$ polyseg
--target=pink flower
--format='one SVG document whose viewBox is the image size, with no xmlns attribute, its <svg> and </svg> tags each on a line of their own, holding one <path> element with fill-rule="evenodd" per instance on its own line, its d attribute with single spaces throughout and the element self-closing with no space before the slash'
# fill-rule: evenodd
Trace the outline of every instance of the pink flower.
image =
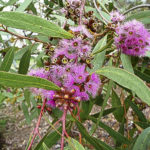
<svg viewBox="0 0 150 150">
<path fill-rule="evenodd" d="M 150 44 L 150 34 L 141 22 L 134 20 L 131 21 L 127 22 L 123 25 L 119 26 L 116 30 L 117 35 L 118 33 L 118 37 L 115 38 L 115 43 L 118 49 L 119 49 L 124 53 L 128 55 L 139 56 L 144 56 L 147 50 L 148 52 Z"/>
</svg>

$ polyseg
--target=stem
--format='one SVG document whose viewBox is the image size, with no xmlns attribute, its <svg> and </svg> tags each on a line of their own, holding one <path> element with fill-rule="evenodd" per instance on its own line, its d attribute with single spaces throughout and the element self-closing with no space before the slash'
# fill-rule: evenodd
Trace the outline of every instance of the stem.
<svg viewBox="0 0 150 150">
<path fill-rule="evenodd" d="M 31 150 L 32 145 L 36 136 L 39 135 L 39 127 L 40 123 L 43 113 L 47 99 L 44 99 L 43 104 L 41 108 L 41 111 L 39 116 L 38 121 L 36 125 L 36 127 L 33 132 L 33 136 L 30 144 L 28 148 L 28 150 Z"/>
<path fill-rule="evenodd" d="M 131 11 L 132 11 L 139 8 L 146 7 L 150 7 L 150 4 L 141 4 L 143 5 L 139 5 L 132 8 L 128 10 L 123 13 L 125 15 Z"/>
<path fill-rule="evenodd" d="M 78 110 L 77 115 L 78 117 L 80 122 L 80 112 L 79 105 L 77 105 L 77 110 Z M 82 143 L 82 137 L 80 131 L 79 133 L 79 141 L 81 145 Z"/>
<path fill-rule="evenodd" d="M 106 20 L 101 13 L 101 12 L 98 7 L 95 0 L 93 0 L 95 8 L 96 8 L 100 15 L 100 16 L 103 20 L 105 24 L 109 23 L 110 22 Z"/>
<path fill-rule="evenodd" d="M 84 9 L 85 4 L 85 0 L 82 0 L 81 4 L 80 15 L 79 21 L 79 25 L 82 25 L 82 20 Z"/>
<path fill-rule="evenodd" d="M 6 28 L 4 29 L 0 29 L 0 31 L 8 33 L 19 38 L 20 39 L 25 39 L 32 40 L 36 42 L 41 42 L 39 43 L 47 44 L 47 43 L 40 40 L 36 38 L 32 38 L 24 36 L 17 34 L 14 33 L 10 31 Z"/>
<path fill-rule="evenodd" d="M 66 133 L 65 125 L 66 119 L 67 110 L 65 108 L 63 114 L 63 115 L 61 119 L 62 123 L 62 130 L 61 143 L 61 150 L 64 150 L 64 136 Z M 67 133 L 67 135 L 68 135 L 68 134 Z"/>
</svg>

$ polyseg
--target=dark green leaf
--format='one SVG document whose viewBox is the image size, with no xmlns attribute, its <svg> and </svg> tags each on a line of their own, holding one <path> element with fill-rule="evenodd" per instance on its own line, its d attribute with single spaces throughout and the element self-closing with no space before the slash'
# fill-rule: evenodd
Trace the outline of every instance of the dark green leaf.
<svg viewBox="0 0 150 150">
<path fill-rule="evenodd" d="M 29 47 L 29 49 L 25 52 L 20 61 L 18 73 L 23 74 L 27 74 L 30 62 L 31 55 L 31 51 L 32 47 L 33 46 Z"/>
<path fill-rule="evenodd" d="M 124 117 L 124 108 L 122 106 L 119 98 L 115 91 L 113 89 L 112 94 L 112 107 L 118 107 L 118 109 L 117 109 L 113 112 L 113 116 L 114 115 L 116 120 L 120 122 L 122 122 L 122 120 Z"/>
<path fill-rule="evenodd" d="M 5 56 L 3 61 L 0 67 L 0 71 L 9 71 L 13 61 L 14 57 L 14 48 L 13 47 L 11 48 L 10 49 Z"/>
<path fill-rule="evenodd" d="M 76 119 L 76 123 L 79 130 L 82 135 L 89 143 L 93 145 L 96 150 L 115 150 L 112 148 L 108 145 L 98 139 L 94 138 L 95 137 L 90 136 L 82 124 L 77 120 Z"/>
<path fill-rule="evenodd" d="M 14 28 L 21 29 L 38 33 L 40 33 L 47 36 L 63 38 L 73 38 L 73 35 L 68 32 L 67 32 L 58 26 L 46 20 L 36 16 L 29 14 L 22 13 L 18 12 L 0 12 L 0 23 Z"/>
<path fill-rule="evenodd" d="M 148 122 L 147 121 L 143 113 L 141 113 L 143 112 L 139 110 L 138 106 L 131 101 L 131 99 L 127 99 L 128 104 L 129 104 L 138 117 L 140 121 L 144 122 Z"/>
<path fill-rule="evenodd" d="M 21 88 L 28 87 L 32 87 L 41 88 L 49 90 L 59 90 L 60 88 L 58 86 L 51 82 L 45 79 L 40 78 L 31 76 L 21 75 L 12 73 L 8 73 L 6 72 L 0 71 L 0 84 L 6 86 Z"/>
<path fill-rule="evenodd" d="M 28 108 L 24 102 L 22 102 L 22 109 L 25 117 L 28 124 L 32 123 L 31 122 L 28 110 Z"/>
<path fill-rule="evenodd" d="M 99 122 L 99 126 L 108 132 L 111 137 L 112 137 L 117 141 L 125 144 L 129 144 L 130 142 L 128 139 L 121 134 L 117 132 L 108 126 L 101 122 Z M 89 117 L 89 119 L 93 121 L 95 124 L 97 121 L 97 119 L 93 117 Z"/>
</svg>

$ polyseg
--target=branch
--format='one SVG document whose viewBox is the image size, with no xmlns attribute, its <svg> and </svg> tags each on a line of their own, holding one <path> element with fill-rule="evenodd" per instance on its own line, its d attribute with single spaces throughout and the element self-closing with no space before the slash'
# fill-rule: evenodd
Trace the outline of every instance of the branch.
<svg viewBox="0 0 150 150">
<path fill-rule="evenodd" d="M 79 24 L 80 25 L 82 25 L 82 21 L 83 13 L 85 5 L 85 0 L 83 0 L 81 3 L 80 13 Z"/>
<path fill-rule="evenodd" d="M 141 4 L 143 5 L 139 5 L 132 8 L 123 13 L 125 15 L 131 11 L 135 10 L 136 9 L 146 7 L 150 7 L 150 4 Z"/>
<path fill-rule="evenodd" d="M 105 24 L 109 23 L 109 21 L 105 19 L 101 13 L 101 12 L 98 7 L 95 0 L 93 0 L 95 8 L 96 8 L 100 15 L 100 16 L 103 20 Z"/>
<path fill-rule="evenodd" d="M 2 29 L 0 29 L 0 31 L 8 33 L 19 38 L 20 39 L 25 39 L 32 40 L 36 42 L 39 42 L 45 44 L 49 44 L 46 42 L 44 42 L 36 38 L 32 38 L 24 36 L 17 34 L 14 33 L 10 31 L 6 28 Z"/>
</svg>

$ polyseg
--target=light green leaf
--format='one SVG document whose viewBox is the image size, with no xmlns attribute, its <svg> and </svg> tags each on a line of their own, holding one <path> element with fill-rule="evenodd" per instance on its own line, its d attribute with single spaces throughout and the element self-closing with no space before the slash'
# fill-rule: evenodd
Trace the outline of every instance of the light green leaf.
<svg viewBox="0 0 150 150">
<path fill-rule="evenodd" d="M 49 90 L 60 90 L 60 88 L 58 86 L 51 82 L 45 79 L 40 78 L 31 76 L 23 75 L 16 74 L 12 73 L 8 73 L 6 72 L 0 71 L 0 84 L 5 86 L 12 87 L 22 88 L 27 87 L 32 87 L 41 88 Z"/>
<path fill-rule="evenodd" d="M 14 46 L 13 48 L 12 46 L 6 54 L 2 63 L 0 67 L 0 71 L 9 71 L 13 61 L 14 57 Z"/>
<path fill-rule="evenodd" d="M 48 21 L 39 17 L 29 14 L 27 14 L 19 12 L 0 12 L 0 23 L 14 28 L 21 29 L 34 32 L 43 34 L 44 35 L 52 37 L 67 38 L 73 38 L 73 35 L 56 25 L 55 24 Z"/>
<path fill-rule="evenodd" d="M 139 136 L 135 143 L 135 144 L 133 148 L 133 150 L 149 150 L 150 148 L 150 140 L 149 142 L 150 136 L 150 127 L 146 129 L 139 135 Z"/>
<path fill-rule="evenodd" d="M 9 0 L 6 4 L 5 6 L 10 6 L 16 3 L 18 0 Z"/>
<path fill-rule="evenodd" d="M 122 63 L 124 68 L 125 69 L 130 72 L 134 74 L 133 68 L 131 62 L 131 57 L 122 53 L 121 56 Z"/>
<path fill-rule="evenodd" d="M 16 11 L 21 12 L 22 12 L 29 6 L 32 1 L 33 0 L 24 0 L 24 1 L 16 10 Z"/>
<path fill-rule="evenodd" d="M 70 139 L 69 139 L 72 144 L 74 147 L 70 147 L 72 146 L 70 145 L 69 144 L 67 149 L 70 150 L 85 150 L 83 146 L 76 140 L 72 138 Z"/>
<path fill-rule="evenodd" d="M 141 100 L 149 105 L 150 105 L 150 91 L 149 89 L 141 79 L 133 74 L 128 72 L 125 70 L 117 68 L 111 67 L 105 67 L 103 68 L 102 68 L 96 71 L 97 74 L 106 76 L 108 78 L 116 82 L 122 86 L 124 86 L 124 87 L 129 89 L 135 92 L 140 99 L 141 97 Z"/>
<path fill-rule="evenodd" d="M 127 21 L 135 19 L 142 22 L 142 23 L 146 24 L 150 24 L 150 10 L 145 10 L 147 11 L 142 11 L 132 14 L 128 17 L 127 17 L 126 21 L 127 19 Z"/>
<path fill-rule="evenodd" d="M 106 51 L 104 51 L 100 53 L 96 55 L 95 54 L 94 60 L 93 58 L 92 63 L 94 66 L 90 71 L 91 72 L 93 72 L 102 67 L 105 57 L 105 55 Z M 93 52 L 93 53 L 97 51 L 106 45 L 107 37 L 107 35 L 99 41 L 95 47 L 92 52 Z"/>
</svg>

